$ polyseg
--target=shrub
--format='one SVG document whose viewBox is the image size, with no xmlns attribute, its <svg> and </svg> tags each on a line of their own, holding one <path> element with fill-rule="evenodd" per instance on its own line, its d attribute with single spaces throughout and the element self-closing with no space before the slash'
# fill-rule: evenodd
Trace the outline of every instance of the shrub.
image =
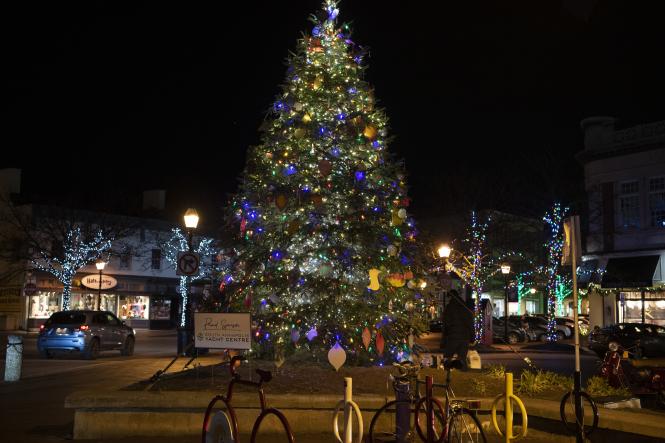
<svg viewBox="0 0 665 443">
<path fill-rule="evenodd" d="M 488 365 L 485 370 L 485 372 L 488 376 L 492 378 L 503 379 L 505 378 L 505 366 L 504 366 L 500 364 L 498 365 Z"/>
<path fill-rule="evenodd" d="M 478 379 L 475 378 L 471 380 L 471 388 L 473 393 L 480 396 L 485 396 L 487 392 L 487 387 L 485 381 Z"/>
<path fill-rule="evenodd" d="M 517 390 L 518 393 L 532 396 L 547 390 L 551 389 L 570 390 L 573 385 L 572 377 L 568 377 L 549 371 L 545 371 L 539 370 L 535 371 L 529 370 L 524 370 L 521 375 L 519 388 Z"/>
<path fill-rule="evenodd" d="M 616 396 L 628 397 L 632 394 L 628 389 L 624 387 L 620 388 L 615 388 L 609 385 L 606 379 L 598 376 L 594 376 L 587 380 L 586 392 L 593 397 Z"/>
</svg>

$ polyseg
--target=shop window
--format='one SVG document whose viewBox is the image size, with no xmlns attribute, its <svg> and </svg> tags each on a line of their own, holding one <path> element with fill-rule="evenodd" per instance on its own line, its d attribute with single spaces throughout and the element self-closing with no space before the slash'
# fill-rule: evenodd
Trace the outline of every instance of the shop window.
<svg viewBox="0 0 665 443">
<path fill-rule="evenodd" d="M 152 249 L 151 266 L 151 268 L 155 270 L 159 270 L 161 267 L 161 250 L 159 249 Z"/>
<path fill-rule="evenodd" d="M 105 311 L 109 311 L 113 313 L 117 313 L 117 296 L 109 294 L 102 294 L 100 301 L 100 310 Z"/>
<path fill-rule="evenodd" d="M 49 318 L 52 314 L 61 310 L 60 303 L 60 293 L 50 292 L 46 292 L 34 296 L 30 296 L 29 318 L 40 318 L 42 319 Z"/>
<path fill-rule="evenodd" d="M 120 302 L 119 317 L 122 319 L 149 319 L 149 296 L 119 296 Z"/>
<path fill-rule="evenodd" d="M 656 227 L 665 228 L 665 176 L 663 177 L 650 178 L 649 183 L 649 209 L 650 223 L 652 227 Z"/>
<path fill-rule="evenodd" d="M 95 310 L 95 302 L 96 294 L 87 293 L 89 294 L 72 294 L 70 297 L 70 310 Z"/>
<path fill-rule="evenodd" d="M 639 228 L 640 224 L 639 191 L 639 181 L 623 182 L 620 185 L 619 206 L 618 204 L 619 214 L 618 220 L 621 228 Z"/>
<path fill-rule="evenodd" d="M 163 298 L 153 297 L 151 301 L 150 319 L 157 320 L 170 320 L 171 316 L 171 299 Z"/>
</svg>

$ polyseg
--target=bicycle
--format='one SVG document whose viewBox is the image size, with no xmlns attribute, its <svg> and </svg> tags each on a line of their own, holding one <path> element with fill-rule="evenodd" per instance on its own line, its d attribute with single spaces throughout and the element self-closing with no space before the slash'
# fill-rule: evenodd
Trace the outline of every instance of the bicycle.
<svg viewBox="0 0 665 443">
<path fill-rule="evenodd" d="M 202 443 L 239 443 L 238 432 L 238 423 L 235 411 L 231 405 L 234 384 L 240 384 L 257 388 L 261 411 L 254 423 L 250 439 L 250 443 L 255 443 L 259 428 L 264 419 L 271 414 L 277 417 L 283 426 L 285 434 L 289 443 L 294 443 L 294 436 L 289 424 L 283 413 L 277 409 L 266 407 L 265 395 L 263 391 L 263 384 L 269 382 L 272 378 L 271 371 L 255 370 L 261 381 L 255 382 L 241 379 L 240 375 L 235 372 L 241 363 L 241 357 L 235 355 L 230 361 L 229 367 L 232 378 L 228 385 L 226 395 L 216 395 L 209 404 L 205 413 L 202 430 Z M 212 411 L 216 404 L 221 401 L 224 405 L 227 412 L 219 410 L 211 417 Z"/>
<path fill-rule="evenodd" d="M 465 400 L 455 400 L 451 385 L 451 369 L 461 369 L 463 363 L 457 359 L 445 360 L 446 382 L 442 384 L 434 384 L 430 375 L 424 381 L 418 379 L 419 366 L 408 364 L 396 364 L 399 374 L 391 377 L 396 399 L 388 402 L 376 412 L 370 423 L 368 439 L 369 443 L 390 442 L 402 443 L 415 441 L 416 435 L 423 441 L 429 443 L 456 442 L 486 443 L 484 432 L 476 414 L 465 406 Z M 431 394 L 434 387 L 444 388 L 444 404 Z M 426 395 L 421 397 L 419 387 L 423 383 L 426 387 Z M 426 419 L 426 428 L 424 431 L 421 423 L 423 415 Z M 415 393 L 411 393 L 411 385 L 415 385 Z"/>
</svg>

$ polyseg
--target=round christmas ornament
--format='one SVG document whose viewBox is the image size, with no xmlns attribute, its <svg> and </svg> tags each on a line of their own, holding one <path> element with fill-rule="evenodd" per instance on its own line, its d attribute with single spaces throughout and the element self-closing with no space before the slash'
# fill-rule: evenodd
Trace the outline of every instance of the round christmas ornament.
<svg viewBox="0 0 665 443">
<path fill-rule="evenodd" d="M 307 332 L 306 336 L 309 342 L 310 340 L 310 342 L 319 335 L 315 327 L 314 326 Z"/>
<path fill-rule="evenodd" d="M 367 351 L 368 351 L 371 340 L 371 334 L 368 328 L 366 327 L 365 327 L 362 333 L 362 341 L 364 346 Z"/>
<path fill-rule="evenodd" d="M 294 132 L 294 136 L 299 139 L 302 138 L 306 135 L 306 132 L 304 128 L 297 128 Z"/>
<path fill-rule="evenodd" d="M 321 160 L 320 160 L 318 165 L 319 169 L 319 171 L 323 176 L 327 176 L 331 173 L 332 169 L 332 164 L 329 160 L 323 159 Z"/>
<path fill-rule="evenodd" d="M 381 271 L 377 269 L 370 269 L 369 272 L 370 286 L 369 284 L 368 289 L 370 289 L 374 291 L 378 290 L 380 287 L 378 279 L 378 275 L 379 275 Z"/>
<path fill-rule="evenodd" d="M 302 122 L 307 124 L 308 123 L 312 122 L 310 121 L 312 120 L 310 115 L 308 114 L 304 114 L 304 116 L 302 118 Z"/>
<path fill-rule="evenodd" d="M 384 351 L 385 342 L 380 330 L 378 330 L 376 336 L 376 344 L 377 354 L 381 357 Z"/>
<path fill-rule="evenodd" d="M 275 198 L 275 205 L 276 205 L 278 209 L 282 210 L 286 207 L 287 203 L 287 198 L 285 194 L 278 194 Z"/>
<path fill-rule="evenodd" d="M 402 208 L 398 210 L 398 217 L 404 220 L 407 216 L 407 214 L 406 210 Z"/>
<path fill-rule="evenodd" d="M 295 102 L 293 106 L 294 110 L 298 111 L 299 112 L 303 110 L 303 104 L 299 102 Z"/>
<path fill-rule="evenodd" d="M 397 247 L 393 245 L 389 245 L 387 248 L 387 252 L 389 256 L 396 256 L 398 251 Z"/>
<path fill-rule="evenodd" d="M 399 217 L 398 212 L 397 210 L 393 210 L 391 213 L 391 224 L 394 226 L 398 226 L 402 224 L 404 220 L 403 219 Z"/>
<path fill-rule="evenodd" d="M 320 89 L 323 84 L 324 81 L 323 76 L 319 75 L 317 75 L 312 84 L 312 88 L 315 90 L 316 90 Z"/>
<path fill-rule="evenodd" d="M 363 134 L 366 138 L 370 140 L 374 140 L 377 136 L 377 128 L 372 125 L 367 125 L 364 129 Z"/>
<path fill-rule="evenodd" d="M 407 282 L 407 286 L 409 289 L 413 289 L 416 288 L 416 282 L 415 284 L 414 280 L 410 280 Z"/>
<path fill-rule="evenodd" d="M 339 342 L 336 342 L 334 346 L 330 350 L 328 354 L 328 359 L 330 364 L 334 367 L 337 372 L 341 366 L 342 367 L 346 360 L 346 353 L 344 349 L 339 345 Z"/>
<path fill-rule="evenodd" d="M 413 279 L 414 277 L 414 275 L 412 271 L 408 271 L 404 272 L 404 278 L 408 280 Z"/>
<path fill-rule="evenodd" d="M 294 344 L 299 340 L 300 336 L 299 332 L 297 329 L 293 329 L 291 332 L 291 339 Z"/>
</svg>

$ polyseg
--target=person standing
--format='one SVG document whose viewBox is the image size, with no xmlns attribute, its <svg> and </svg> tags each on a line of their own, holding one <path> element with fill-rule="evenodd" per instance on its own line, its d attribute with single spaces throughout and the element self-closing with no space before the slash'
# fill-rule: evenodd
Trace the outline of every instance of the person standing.
<svg viewBox="0 0 665 443">
<path fill-rule="evenodd" d="M 449 301 L 444 311 L 443 319 L 442 340 L 445 358 L 452 358 L 455 354 L 462 363 L 463 370 L 467 370 L 467 356 L 469 345 L 474 339 L 473 313 L 465 304 L 455 289 L 449 292 Z"/>
</svg>

